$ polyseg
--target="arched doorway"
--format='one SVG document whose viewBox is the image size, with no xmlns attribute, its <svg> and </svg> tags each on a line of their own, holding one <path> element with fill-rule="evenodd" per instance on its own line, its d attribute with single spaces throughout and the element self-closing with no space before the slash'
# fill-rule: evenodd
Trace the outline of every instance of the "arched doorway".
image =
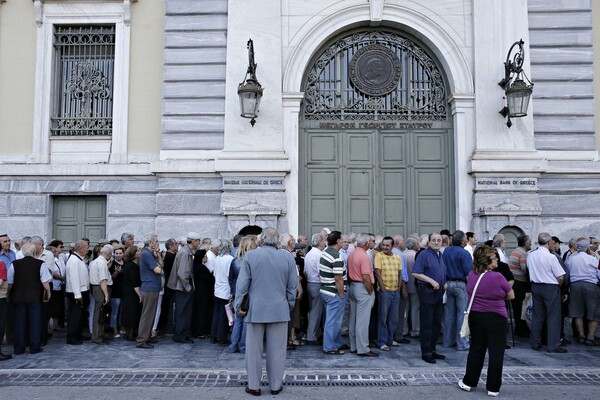
<svg viewBox="0 0 600 400">
<path fill-rule="evenodd" d="M 300 232 L 315 233 L 325 226 L 348 232 L 366 231 L 384 234 L 425 233 L 455 226 L 453 138 L 452 119 L 448 105 L 448 88 L 445 76 L 437 62 L 428 50 L 413 37 L 398 31 L 380 28 L 347 32 L 331 41 L 318 53 L 307 71 L 303 85 L 304 95 L 300 120 L 299 149 L 299 212 Z"/>
</svg>

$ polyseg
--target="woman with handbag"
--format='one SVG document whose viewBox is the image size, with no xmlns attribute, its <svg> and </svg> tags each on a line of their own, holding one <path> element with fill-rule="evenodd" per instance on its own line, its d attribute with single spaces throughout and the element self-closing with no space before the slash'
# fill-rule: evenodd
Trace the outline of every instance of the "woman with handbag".
<svg viewBox="0 0 600 400">
<path fill-rule="evenodd" d="M 470 330 L 471 340 L 465 375 L 457 384 L 463 391 L 470 391 L 477 386 L 484 362 L 486 352 L 490 353 L 489 357 L 486 386 L 489 396 L 496 397 L 499 393 L 502 381 L 502 373 L 505 348 L 505 338 L 508 321 L 508 316 L 505 301 L 514 299 L 514 293 L 510 284 L 500 273 L 493 271 L 498 265 L 495 249 L 485 245 L 479 245 L 474 252 L 473 272 L 472 270 L 467 279 L 467 291 L 471 300 L 468 311 L 468 322 Z"/>
</svg>

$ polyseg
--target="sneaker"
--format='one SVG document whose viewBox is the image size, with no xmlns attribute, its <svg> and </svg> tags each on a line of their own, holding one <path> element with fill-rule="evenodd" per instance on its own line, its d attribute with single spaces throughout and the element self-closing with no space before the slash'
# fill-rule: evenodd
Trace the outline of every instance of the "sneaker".
<svg viewBox="0 0 600 400">
<path fill-rule="evenodd" d="M 469 392 L 472 390 L 472 387 L 468 386 L 465 384 L 464 384 L 462 379 L 461 378 L 458 382 L 458 387 L 464 391 Z"/>
<path fill-rule="evenodd" d="M 390 351 L 390 348 L 386 345 L 385 344 L 379 347 L 379 349 L 383 351 Z"/>
<path fill-rule="evenodd" d="M 397 347 L 400 346 L 400 343 L 396 341 L 393 341 L 392 343 L 392 347 L 393 346 Z"/>
<path fill-rule="evenodd" d="M 499 394 L 499 392 L 496 392 L 488 391 L 488 396 L 495 397 L 497 397 Z"/>
</svg>

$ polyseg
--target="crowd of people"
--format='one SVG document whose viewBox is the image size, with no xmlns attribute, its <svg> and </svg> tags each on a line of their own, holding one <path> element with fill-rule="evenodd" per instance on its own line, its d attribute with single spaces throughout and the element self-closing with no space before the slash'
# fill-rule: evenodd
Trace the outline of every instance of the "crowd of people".
<svg viewBox="0 0 600 400">
<path fill-rule="evenodd" d="M 0 335 L 13 345 L 15 355 L 40 352 L 55 331 L 65 331 L 68 345 L 81 345 L 86 339 L 99 346 L 122 337 L 142 349 L 152 348 L 166 335 L 178 343 L 194 343 L 194 339 L 206 339 L 233 352 L 245 353 L 249 374 L 248 394 L 260 395 L 260 365 L 264 335 L 285 338 L 272 347 L 267 339 L 267 358 L 273 380 L 271 391 L 280 392 L 283 373 L 282 353 L 306 345 L 320 345 L 325 355 L 339 356 L 348 351 L 362 357 L 376 357 L 396 346 L 419 340 L 422 360 L 432 364 L 444 359 L 437 346 L 469 352 L 466 373 L 458 385 L 467 392 L 477 385 L 485 356 L 489 352 L 487 393 L 495 397 L 501 386 L 502 362 L 510 335 L 527 338 L 532 349 L 539 350 L 544 345 L 549 352 L 566 353 L 571 340 L 564 335 L 565 317 L 573 320 L 573 341 L 590 346 L 600 345 L 596 332 L 600 314 L 599 240 L 593 237 L 571 238 L 563 255 L 559 238 L 540 232 L 535 251 L 530 236 L 519 236 L 517 249 L 507 253 L 505 236 L 498 234 L 483 245 L 472 232 L 445 230 L 427 235 L 380 236 L 369 233 L 343 233 L 325 228 L 311 237 L 282 234 L 269 227 L 260 235 L 235 236 L 232 240 L 203 238 L 199 233 L 189 232 L 184 240 L 167 239 L 162 250 L 155 234 L 136 244 L 134 234 L 124 232 L 119 240 L 102 240 L 90 250 L 90 241 L 84 238 L 65 247 L 63 242 L 55 238 L 46 245 L 40 236 L 26 237 L 12 243 L 7 234 L 0 235 Z M 460 334 L 470 298 L 469 316 L 470 336 Z M 0 352 L 0 362 L 13 356 Z"/>
</svg>

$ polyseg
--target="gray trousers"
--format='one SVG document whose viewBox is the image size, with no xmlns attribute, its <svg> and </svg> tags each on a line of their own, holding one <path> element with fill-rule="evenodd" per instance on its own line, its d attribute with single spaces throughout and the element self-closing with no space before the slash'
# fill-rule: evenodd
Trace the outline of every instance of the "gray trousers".
<svg viewBox="0 0 600 400">
<path fill-rule="evenodd" d="M 410 311 L 406 314 L 410 314 L 411 324 L 412 329 L 411 330 L 411 336 L 420 336 L 420 318 L 419 320 L 420 307 L 418 294 L 416 293 L 409 293 L 409 307 Z"/>
<path fill-rule="evenodd" d="M 104 294 L 100 285 L 91 285 L 91 294 L 95 302 L 92 317 L 92 331 L 91 333 L 92 341 L 97 342 L 102 341 L 104 336 L 103 327 L 99 322 L 100 314 L 100 309 L 104 301 Z"/>
<path fill-rule="evenodd" d="M 541 346 L 542 338 L 542 332 L 544 321 L 547 325 L 547 350 L 551 352 L 555 350 L 560 346 L 561 340 L 560 335 L 562 319 L 561 316 L 561 300 L 560 289 L 557 284 L 548 284 L 532 283 L 532 290 L 531 290 L 533 302 L 532 323 L 530 343 L 533 348 Z"/>
<path fill-rule="evenodd" d="M 320 283 L 314 283 L 308 282 L 307 286 L 310 305 L 310 308 L 308 314 L 308 324 L 306 336 L 306 340 L 311 341 L 316 341 L 323 333 L 322 327 L 323 303 L 319 293 L 320 287 Z"/>
<path fill-rule="evenodd" d="M 136 344 L 140 345 L 148 341 L 150 338 L 155 316 L 156 310 L 158 303 L 159 292 L 149 292 L 141 291 L 142 310 L 138 330 L 138 335 L 136 339 Z"/>
<path fill-rule="evenodd" d="M 271 390 L 279 390 L 282 386 L 286 359 L 287 337 L 287 330 L 288 322 L 278 322 L 274 323 L 247 323 L 246 346 L 245 358 L 249 389 L 258 390 L 261 386 L 262 368 L 263 340 L 266 334 L 266 366 L 268 383 Z"/>
<path fill-rule="evenodd" d="M 375 296 L 374 291 L 370 296 L 362 282 L 353 282 L 350 284 L 349 297 L 350 308 L 349 325 L 349 335 L 351 351 L 356 351 L 359 355 L 370 351 L 369 346 L 369 323 L 371 311 L 375 300 Z"/>
</svg>

